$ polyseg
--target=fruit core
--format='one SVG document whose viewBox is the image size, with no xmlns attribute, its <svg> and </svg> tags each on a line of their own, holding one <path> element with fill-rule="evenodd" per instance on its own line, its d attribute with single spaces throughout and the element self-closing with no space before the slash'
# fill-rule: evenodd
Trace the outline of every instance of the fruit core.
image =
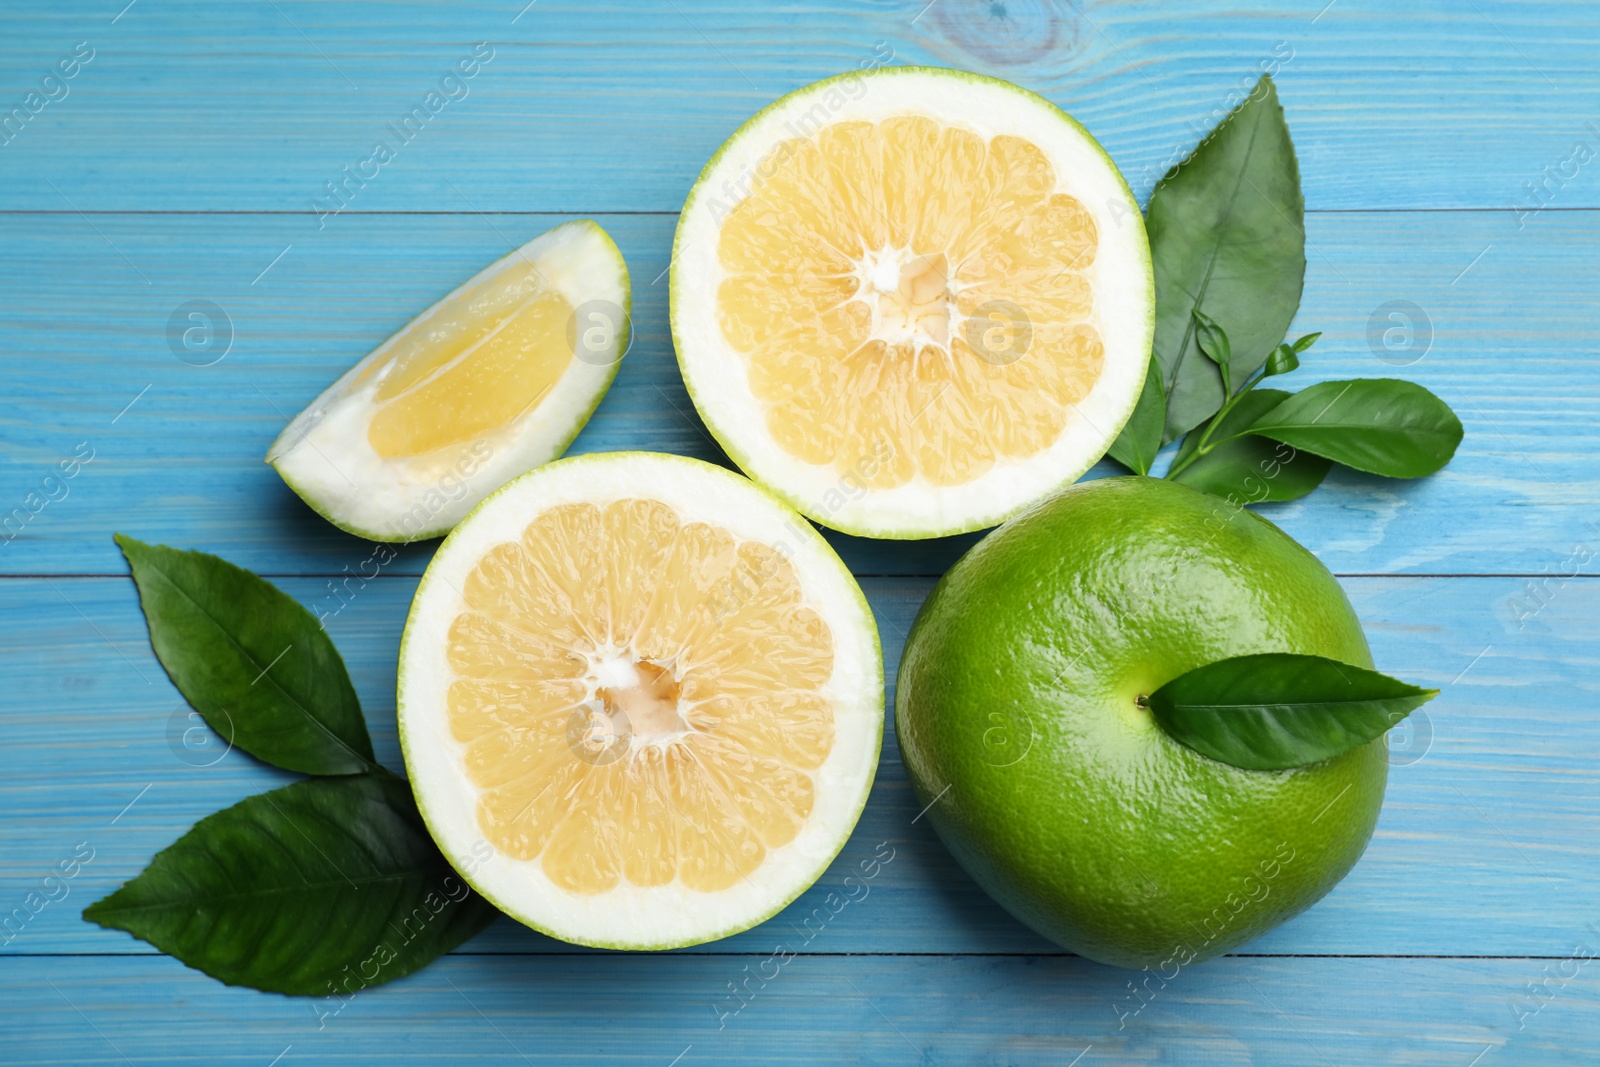
<svg viewBox="0 0 1600 1067">
<path fill-rule="evenodd" d="M 690 728 L 679 711 L 680 685 L 668 668 L 648 661 L 632 661 L 626 657 L 614 657 L 600 662 L 597 677 L 596 693 L 613 736 L 628 736 L 638 745 L 670 741 Z"/>
<path fill-rule="evenodd" d="M 519 537 L 488 548 L 462 584 L 463 605 L 448 630 L 448 719 L 467 776 L 476 791 L 477 823 L 490 845 L 513 860 L 535 863 L 554 884 L 576 894 L 598 894 L 626 884 L 655 887 L 676 881 L 693 891 L 718 891 L 734 885 L 798 835 L 815 807 L 815 776 L 833 748 L 835 711 L 828 691 L 833 669 L 833 634 L 808 601 L 789 558 L 767 543 L 739 538 L 722 526 L 690 520 L 660 500 L 629 498 L 602 504 L 566 503 L 536 515 Z"/>
<path fill-rule="evenodd" d="M 952 311 L 948 261 L 944 254 L 917 255 L 908 249 L 887 249 L 865 256 L 857 267 L 863 276 L 857 290 L 858 297 L 873 311 L 872 338 L 890 344 L 910 343 L 913 347 L 930 346 L 947 347 Z"/>
<path fill-rule="evenodd" d="M 1105 354 L 1096 322 L 1092 272 L 1100 239 L 1096 222 L 1083 203 L 1063 190 L 1054 163 L 1030 140 L 1006 134 L 991 137 L 924 115 L 906 114 L 875 121 L 839 121 L 775 145 L 756 167 L 748 196 L 719 207 L 718 258 L 724 274 L 716 296 L 722 338 L 745 362 L 747 377 L 776 445 L 800 460 L 854 472 L 876 490 L 919 480 L 936 485 L 965 484 L 1001 462 L 1029 457 L 1055 442 L 1100 375 Z"/>
</svg>

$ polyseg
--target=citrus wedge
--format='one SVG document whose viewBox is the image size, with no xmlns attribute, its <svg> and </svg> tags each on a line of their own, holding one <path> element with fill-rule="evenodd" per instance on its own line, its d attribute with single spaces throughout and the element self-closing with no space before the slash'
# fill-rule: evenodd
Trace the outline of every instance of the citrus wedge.
<svg viewBox="0 0 1600 1067">
<path fill-rule="evenodd" d="M 348 532 L 376 541 L 411 541 L 442 535 L 489 493 L 517 475 L 559 456 L 587 421 L 616 374 L 629 340 L 630 283 L 623 257 L 602 227 L 580 219 L 554 228 L 489 266 L 411 321 L 330 386 L 281 433 L 266 457 L 292 489 L 328 520 Z"/>
<path fill-rule="evenodd" d="M 401 743 L 417 802 L 436 841 L 483 897 L 531 927 L 570 942 L 613 948 L 667 948 L 699 943 L 743 930 L 772 915 L 814 882 L 846 841 L 864 805 L 876 769 L 883 724 L 883 677 L 876 625 L 854 579 L 812 527 L 745 478 L 697 460 L 645 453 L 611 453 L 562 460 L 515 480 L 484 501 L 445 541 L 419 584 L 401 644 L 397 703 Z"/>
<path fill-rule="evenodd" d="M 1153 332 L 1153 274 L 1139 207 L 1115 166 L 1088 132 L 1048 101 L 1004 81 L 945 69 L 892 67 L 834 77 L 784 97 L 746 123 L 707 165 L 686 201 L 677 230 L 671 292 L 672 331 L 689 392 L 710 430 L 740 467 L 803 513 L 832 528 L 871 537 L 921 537 L 968 531 L 995 524 L 1087 470 L 1106 451 L 1133 410 L 1145 376 Z"/>
</svg>

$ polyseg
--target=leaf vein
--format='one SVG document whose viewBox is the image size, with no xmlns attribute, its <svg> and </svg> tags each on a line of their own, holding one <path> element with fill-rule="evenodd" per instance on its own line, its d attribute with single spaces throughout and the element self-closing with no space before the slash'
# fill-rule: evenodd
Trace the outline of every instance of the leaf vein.
<svg viewBox="0 0 1600 1067">
<path fill-rule="evenodd" d="M 207 620 L 253 667 L 261 667 L 259 660 L 235 638 L 233 634 L 187 591 L 162 569 L 159 563 L 151 561 L 151 570 Z M 361 755 L 312 713 L 297 697 L 290 693 L 273 678 L 263 670 L 262 675 L 277 692 L 281 694 L 288 703 L 317 729 L 364 766 L 369 768 L 377 766 L 373 761 Z"/>
</svg>

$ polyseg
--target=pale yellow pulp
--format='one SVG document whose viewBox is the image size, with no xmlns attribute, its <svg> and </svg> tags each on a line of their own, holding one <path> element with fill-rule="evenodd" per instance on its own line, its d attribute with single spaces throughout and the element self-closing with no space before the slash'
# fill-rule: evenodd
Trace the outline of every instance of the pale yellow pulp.
<svg viewBox="0 0 1600 1067">
<path fill-rule="evenodd" d="M 448 639 L 450 727 L 466 748 L 465 770 L 478 789 L 477 823 L 493 847 L 519 860 L 535 860 L 556 886 L 591 895 L 620 885 L 659 886 L 674 881 L 699 892 L 726 889 L 759 868 L 769 853 L 794 839 L 814 809 L 813 777 L 834 744 L 833 706 L 822 691 L 833 671 L 833 638 L 827 623 L 807 605 L 791 563 L 768 544 L 737 538 L 716 525 L 687 521 L 656 499 L 626 499 L 606 505 L 568 504 L 540 513 L 517 541 L 499 544 L 484 555 L 464 583 L 467 609 L 453 620 Z"/>
<path fill-rule="evenodd" d="M 990 138 L 911 114 L 878 122 L 838 121 L 810 137 L 780 142 L 756 170 L 750 194 L 729 211 L 720 231 L 719 260 L 727 275 L 717 294 L 724 339 L 746 358 L 750 387 L 764 408 L 767 429 L 781 448 L 801 460 L 855 472 L 875 488 L 892 488 L 919 477 L 934 485 L 955 485 L 976 479 L 1000 460 L 1031 456 L 1059 438 L 1073 404 L 1087 396 L 1104 362 L 1089 277 L 1099 234 L 1083 203 L 1058 191 L 1054 166 L 1032 142 L 1007 134 Z"/>
<path fill-rule="evenodd" d="M 539 403 L 566 371 L 574 354 L 567 333 L 573 308 L 560 292 L 547 288 L 534 265 L 523 260 L 515 262 L 447 299 L 426 316 L 407 325 L 395 339 L 386 357 L 365 368 L 352 384 L 353 389 L 382 372 L 373 400 L 377 406 L 368 426 L 368 442 L 385 459 L 410 458 L 479 440 L 505 427 Z"/>
</svg>

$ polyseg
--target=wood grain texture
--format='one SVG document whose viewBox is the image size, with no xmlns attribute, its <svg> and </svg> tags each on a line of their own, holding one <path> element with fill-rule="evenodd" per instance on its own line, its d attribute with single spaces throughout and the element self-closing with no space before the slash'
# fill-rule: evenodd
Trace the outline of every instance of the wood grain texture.
<svg viewBox="0 0 1600 1067">
<path fill-rule="evenodd" d="M 122 573 L 109 530 L 211 551 L 262 573 L 340 574 L 368 557 L 372 547 L 336 531 L 299 502 L 260 458 L 285 423 L 338 375 L 414 314 L 504 251 L 560 220 L 549 216 L 346 217 L 320 235 L 301 218 L 277 216 L 26 215 L 6 216 L 8 239 L 0 248 L 0 283 L 11 296 L 0 316 L 10 336 L 0 414 L 0 514 L 21 504 L 56 460 L 84 441 L 96 454 L 62 499 L 43 508 L 0 552 L 0 573 Z M 1467 435 L 1453 464 L 1429 479 L 1400 483 L 1340 470 L 1306 500 L 1264 510 L 1339 573 L 1542 573 L 1595 535 L 1595 506 L 1600 503 L 1600 327 L 1592 314 L 1592 253 L 1600 239 L 1600 212 L 1567 213 L 1520 237 L 1503 214 L 1334 213 L 1308 218 L 1308 287 L 1294 331 L 1325 331 L 1288 387 L 1324 378 L 1397 375 L 1428 385 L 1458 410 Z M 610 392 L 572 451 L 643 448 L 721 459 L 683 390 L 667 325 L 665 277 L 675 217 L 601 216 L 627 258 L 634 280 L 635 341 Z M 832 538 L 853 570 L 870 574 L 940 574 L 974 539 L 882 544 L 843 536 Z M 174 310 L 192 300 L 211 300 L 227 315 L 233 347 L 219 363 L 198 368 L 176 357 L 166 335 Z M 1390 300 L 1411 303 L 1413 348 L 1390 351 L 1380 343 Z M 404 551 L 392 570 L 419 574 L 431 549 Z M 1120 472 L 1108 461 L 1095 474 Z"/>
<path fill-rule="evenodd" d="M 1375 1064 L 1438 1067 L 1505 1064 L 1576 1065 L 1594 1062 L 1585 1044 L 1599 1003 L 1592 968 L 1563 960 L 1223 958 L 1180 972 L 1167 983 L 1152 977 L 1143 1010 L 1118 1022 L 1139 1003 L 1128 987 L 1130 974 L 1069 957 L 802 957 L 768 964 L 771 947 L 746 957 L 612 957 L 599 969 L 593 957 L 451 957 L 390 986 L 341 1001 L 293 999 L 223 987 L 167 958 L 0 960 L 0 992 L 14 1015 L 32 1022 L 6 1050 L 30 1065 L 182 1062 L 264 1067 L 281 1054 L 281 1063 L 633 1063 L 661 1065 L 846 1063 L 1052 1067 L 1162 1063 L 1251 1067 L 1262 1064 Z M 1517 1018 L 1528 987 L 1562 968 L 1578 977 L 1550 984 L 1551 996 L 1538 1013 Z M 750 991 L 739 1013 L 729 984 L 747 982 Z"/>
<path fill-rule="evenodd" d="M 112 24 L 118 4 L 81 0 L 12 15 L 0 52 L 8 108 L 78 40 L 97 50 L 64 99 L 46 106 L 0 154 L 0 208 L 308 211 L 327 181 L 337 181 L 479 41 L 496 49 L 463 98 L 445 104 L 379 177 L 353 195 L 351 210 L 473 210 L 676 211 L 705 159 L 750 115 L 781 95 L 825 76 L 883 61 L 953 66 L 998 75 L 1042 93 L 1077 116 L 1105 145 L 1142 197 L 1275 59 L 1312 209 L 1509 208 L 1546 163 L 1557 164 L 1600 115 L 1600 74 L 1592 62 L 1600 12 L 1579 0 L 1427 0 L 1405 3 L 1254 0 L 1221 8 L 1207 0 L 939 0 L 835 0 L 797 5 L 733 0 L 646 4 L 631 0 L 541 0 L 522 13 L 519 0 L 438 5 L 283 0 L 273 3 L 141 2 Z M 1558 206 L 1600 206 L 1600 185 L 1588 174 L 1561 191 Z"/>
<path fill-rule="evenodd" d="M 1509 605 L 1525 595 L 1525 579 L 1363 578 L 1344 582 L 1373 643 L 1378 669 L 1444 691 L 1391 740 L 1396 747 L 1388 797 L 1372 846 L 1349 878 L 1318 906 L 1248 948 L 1268 953 L 1545 955 L 1559 952 L 1598 914 L 1588 879 L 1600 854 L 1600 723 L 1572 711 L 1600 685 L 1593 650 L 1600 642 L 1600 611 L 1589 579 L 1552 589 L 1545 609 L 1520 625 Z M 195 721 L 149 651 L 131 582 L 125 579 L 11 579 L 0 582 L 0 644 L 32 667 L 9 677 L 6 744 L 0 747 L 0 810 L 29 813 L 0 823 L 0 905 L 9 911 L 81 840 L 96 850 L 64 902 L 42 910 L 1 952 L 141 952 L 144 944 L 82 923 L 78 908 L 128 878 L 201 815 L 290 778 L 235 751 L 224 756 Z M 891 725 L 876 786 L 860 826 L 832 870 L 791 908 L 755 930 L 696 951 L 752 952 L 812 915 L 881 841 L 896 851 L 865 899 L 844 909 L 810 948 L 825 952 L 1054 952 L 987 900 L 958 869 L 931 832 L 905 778 Z M 350 587 L 342 610 L 326 579 L 282 579 L 281 585 L 312 609 L 333 613 L 326 624 L 350 666 L 380 761 L 401 769 L 393 711 L 394 653 L 415 580 L 398 576 Z M 866 579 L 863 584 L 876 611 L 892 682 L 905 634 L 932 582 L 928 579 Z M 471 945 L 471 951 L 544 952 L 568 948 L 505 920 Z"/>
<path fill-rule="evenodd" d="M 0 924 L 0 1062 L 25 1064 L 566 1063 L 1226 1064 L 1383 1063 L 1461 1067 L 1592 1062 L 1600 1015 L 1594 962 L 1600 919 L 1592 884 L 1600 838 L 1600 602 L 1592 576 L 1600 537 L 1600 329 L 1593 320 L 1600 189 L 1593 163 L 1566 165 L 1577 143 L 1600 148 L 1600 7 L 1577 0 L 1244 0 L 880 0 L 785 4 L 760 0 L 475 0 L 460 4 L 74 0 L 0 11 L 0 518 L 30 510 L 0 541 Z M 1322 903 L 1244 950 L 1148 985 L 1138 1014 L 1128 975 L 1065 956 L 1002 913 L 964 876 L 919 815 L 890 731 L 878 780 L 856 835 L 814 890 L 759 929 L 697 950 L 655 956 L 575 951 L 505 920 L 423 972 L 339 1006 L 229 989 L 77 914 L 203 815 L 289 777 L 213 746 L 154 662 L 112 531 L 208 551 L 268 574 L 328 620 L 365 707 L 380 759 L 400 767 L 393 717 L 394 658 L 404 610 L 433 546 L 408 547 L 379 579 L 331 590 L 372 552 L 301 506 L 259 457 L 288 418 L 387 334 L 498 254 L 566 217 L 595 214 L 619 242 L 634 276 L 636 345 L 575 451 L 656 448 L 717 459 L 678 378 L 666 321 L 666 269 L 677 210 L 706 157 L 759 106 L 818 77 L 883 61 L 984 70 L 1041 92 L 1085 121 L 1143 197 L 1273 60 L 1305 179 L 1309 264 L 1298 329 L 1326 331 L 1298 379 L 1401 375 L 1433 388 L 1460 412 L 1468 435 L 1451 467 L 1415 484 L 1337 473 L 1310 498 L 1266 511 L 1342 576 L 1384 670 L 1444 689 L 1393 741 L 1389 797 L 1368 855 Z M 975 538 L 887 545 L 836 537 L 877 611 L 891 680 L 906 630 L 933 581 Z M 494 56 L 347 205 L 319 222 L 312 205 L 480 41 Z M 227 356 L 209 367 L 180 361 L 166 335 L 175 308 L 198 299 L 220 306 L 233 335 Z M 95 51 L 58 98 L 9 130 L 3 119 L 80 40 Z M 831 915 L 828 896 L 881 841 L 895 851 L 865 896 Z M 44 482 L 58 462 L 93 455 L 66 483 Z M 44 876 L 92 851 L 63 890 Z M 820 911 L 827 919 L 808 941 L 795 928 Z"/>
</svg>

